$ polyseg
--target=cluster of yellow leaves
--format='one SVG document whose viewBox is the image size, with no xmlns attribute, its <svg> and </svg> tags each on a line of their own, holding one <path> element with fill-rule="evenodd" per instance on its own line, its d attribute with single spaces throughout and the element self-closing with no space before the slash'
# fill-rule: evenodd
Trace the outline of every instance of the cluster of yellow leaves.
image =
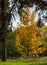
<svg viewBox="0 0 47 65">
<path fill-rule="evenodd" d="M 16 44 L 17 50 L 21 55 L 22 53 L 22 56 L 31 56 L 35 55 L 36 56 L 44 52 L 45 51 L 45 47 L 41 47 L 42 45 L 43 35 L 43 31 L 41 35 L 40 29 L 38 29 L 37 24 L 38 23 L 34 22 L 35 13 L 33 12 L 31 16 L 29 16 L 29 8 L 27 8 L 28 15 L 23 12 L 22 13 L 22 14 L 24 18 L 22 20 L 21 18 L 21 23 L 22 21 L 25 26 L 26 24 L 26 27 L 22 26 L 24 27 L 21 26 L 18 30 L 17 28 L 16 40 Z M 27 24 L 30 22 L 30 25 Z"/>
</svg>

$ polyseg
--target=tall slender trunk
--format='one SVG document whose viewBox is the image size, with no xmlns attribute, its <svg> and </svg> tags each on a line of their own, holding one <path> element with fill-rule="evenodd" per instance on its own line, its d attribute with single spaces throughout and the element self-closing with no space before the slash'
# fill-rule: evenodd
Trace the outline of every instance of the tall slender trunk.
<svg viewBox="0 0 47 65">
<path fill-rule="evenodd" d="M 5 37 L 6 33 L 5 30 L 6 32 L 5 20 L 5 0 L 1 0 L 1 13 L 2 25 L 2 33 L 1 38 L 2 36 L 1 40 L 2 50 L 2 61 L 6 61 L 6 50 Z"/>
</svg>

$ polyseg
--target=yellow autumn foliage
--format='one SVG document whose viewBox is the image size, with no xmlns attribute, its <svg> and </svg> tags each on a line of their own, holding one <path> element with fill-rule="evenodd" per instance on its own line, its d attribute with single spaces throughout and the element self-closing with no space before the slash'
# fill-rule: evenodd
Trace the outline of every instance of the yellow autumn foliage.
<svg viewBox="0 0 47 65">
<path fill-rule="evenodd" d="M 17 51 L 21 54 L 23 55 L 21 56 L 34 56 L 32 55 L 38 56 L 38 55 L 43 53 L 45 51 L 45 47 L 42 46 L 43 35 L 43 31 L 41 35 L 40 29 L 37 27 L 37 23 L 34 21 L 35 13 L 33 11 L 32 15 L 29 15 L 30 14 L 29 9 L 28 7 L 27 10 L 26 10 L 28 14 L 28 15 L 24 13 L 23 11 L 22 14 L 24 18 L 21 19 L 21 21 L 25 26 L 26 27 L 22 26 L 21 27 L 17 29 L 17 33 L 15 37 L 16 39 L 16 45 Z M 30 26 L 29 24 L 30 22 Z M 39 33 L 39 34 L 38 35 L 38 33 Z"/>
</svg>

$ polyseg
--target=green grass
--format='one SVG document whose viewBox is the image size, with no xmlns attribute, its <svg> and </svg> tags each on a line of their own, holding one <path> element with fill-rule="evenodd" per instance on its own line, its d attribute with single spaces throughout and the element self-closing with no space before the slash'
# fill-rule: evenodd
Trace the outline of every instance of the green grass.
<svg viewBox="0 0 47 65">
<path fill-rule="evenodd" d="M 47 62 L 0 62 L 0 65 L 47 65 Z"/>
</svg>

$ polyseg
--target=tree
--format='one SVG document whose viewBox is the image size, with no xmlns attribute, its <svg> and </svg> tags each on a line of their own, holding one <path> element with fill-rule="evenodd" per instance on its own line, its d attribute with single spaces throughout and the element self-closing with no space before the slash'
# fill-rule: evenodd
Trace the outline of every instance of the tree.
<svg viewBox="0 0 47 65">
<path fill-rule="evenodd" d="M 5 17 L 5 9 L 6 5 L 5 0 L 1 0 L 1 17 L 2 21 L 1 24 L 2 26 L 1 27 L 2 31 L 1 36 L 3 38 L 1 38 L 2 50 L 2 61 L 6 61 L 6 51 L 5 38 L 6 34 L 5 29 L 6 31 L 5 22 L 6 24 L 5 20 L 6 22 Z M 3 40 L 3 41 L 2 42 L 2 40 Z"/>
<path fill-rule="evenodd" d="M 1 3 L 0 10 L 0 20 L 1 18 L 0 25 L 1 25 L 0 28 L 1 33 L 0 38 L 2 46 L 2 61 L 6 61 L 6 55 L 7 57 L 6 51 L 6 47 L 5 38 L 8 31 L 8 26 L 10 22 L 11 18 L 11 12 L 9 10 L 9 5 L 8 0 L 7 1 L 5 0 L 1 0 L 0 3 Z"/>
<path fill-rule="evenodd" d="M 18 28 L 16 32 L 17 32 L 16 37 L 16 43 L 17 51 L 22 54 L 22 56 L 26 57 L 27 55 L 27 57 L 31 56 L 35 56 L 33 55 L 38 56 L 40 54 L 41 54 L 45 51 L 45 47 L 43 47 L 42 43 L 43 37 L 43 33 L 40 35 L 38 35 L 39 31 L 40 31 L 38 27 L 37 28 L 37 24 L 34 20 L 35 14 L 33 11 L 32 15 L 29 15 L 30 14 L 29 9 L 27 6 L 26 11 L 28 15 L 27 16 L 23 11 L 22 13 L 23 19 L 22 17 L 21 21 L 24 25 L 23 27 L 21 26 L 22 27 Z"/>
</svg>

